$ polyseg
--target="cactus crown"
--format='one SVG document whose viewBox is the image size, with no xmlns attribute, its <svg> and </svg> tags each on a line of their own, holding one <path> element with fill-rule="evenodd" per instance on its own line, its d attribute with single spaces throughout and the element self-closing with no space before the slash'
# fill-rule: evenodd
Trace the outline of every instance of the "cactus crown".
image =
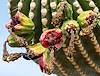
<svg viewBox="0 0 100 76">
<path fill-rule="evenodd" d="M 100 67 L 97 65 L 100 65 L 100 61 L 96 60 L 92 60 L 95 59 L 92 57 L 97 56 L 94 58 L 99 59 L 100 57 L 100 28 L 97 27 L 97 25 L 100 25 L 100 14 L 99 10 L 100 6 L 99 7 L 100 0 L 10 0 L 8 1 L 11 18 L 7 24 L 6 25 L 7 29 L 8 29 L 10 34 L 7 39 L 7 40 L 4 45 L 3 55 L 3 59 L 8 62 L 16 60 L 22 56 L 24 58 L 28 60 L 32 60 L 39 64 L 42 71 L 49 74 L 53 73 L 53 71 L 59 75 L 59 76 L 83 76 L 87 76 L 87 74 L 94 76 L 92 75 L 99 76 L 100 74 Z M 25 53 L 13 53 L 9 54 L 7 51 L 6 44 L 7 42 L 10 47 L 23 47 L 25 48 L 27 52 Z M 58 69 L 53 68 L 55 64 Z M 74 66 L 74 71 L 72 70 L 73 68 L 72 66 Z M 86 40 L 90 38 L 90 41 Z M 80 59 L 82 55 L 83 59 Z M 58 72 L 59 69 L 61 73 Z M 92 51 L 90 53 L 89 49 L 90 50 Z M 89 69 L 85 68 L 89 67 Z M 72 75 L 72 71 L 73 71 L 73 75 Z M 82 37 L 80 35 L 81 33 Z M 89 44 L 89 45 L 86 44 L 90 43 Z M 94 45 L 93 46 L 93 47 L 90 46 Z M 93 73 L 93 75 L 90 74 Z"/>
</svg>

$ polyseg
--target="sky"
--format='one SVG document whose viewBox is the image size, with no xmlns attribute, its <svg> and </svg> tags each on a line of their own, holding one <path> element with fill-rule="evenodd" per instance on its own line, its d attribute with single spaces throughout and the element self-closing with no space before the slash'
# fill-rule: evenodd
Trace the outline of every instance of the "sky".
<svg viewBox="0 0 100 76">
<path fill-rule="evenodd" d="M 9 34 L 6 28 L 5 27 L 6 22 L 10 19 L 8 12 L 7 1 L 8 0 L 0 0 L 0 76 L 49 76 L 47 75 L 43 74 L 40 70 L 39 66 L 37 64 L 32 61 L 28 61 L 22 58 L 20 58 L 20 59 L 13 62 L 8 63 L 3 61 L 2 58 L 3 44 Z M 20 48 L 12 48 L 8 47 L 9 52 L 24 52 L 26 51 L 22 48 L 18 49 Z M 53 74 L 51 75 L 50 76 L 56 76 Z"/>
</svg>

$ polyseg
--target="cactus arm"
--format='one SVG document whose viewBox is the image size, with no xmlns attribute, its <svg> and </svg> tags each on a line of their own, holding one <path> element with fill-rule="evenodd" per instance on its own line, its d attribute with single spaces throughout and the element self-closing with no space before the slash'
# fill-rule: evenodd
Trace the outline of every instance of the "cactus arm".
<svg viewBox="0 0 100 76">
<path fill-rule="evenodd" d="M 89 6 L 89 8 L 90 6 L 92 10 L 96 13 L 97 13 L 97 26 L 100 26 L 100 19 L 99 16 L 100 18 L 99 8 L 97 4 L 96 6 L 97 3 L 96 4 L 94 0 L 86 0 Z M 99 1 L 95 1 L 97 2 Z"/>
</svg>

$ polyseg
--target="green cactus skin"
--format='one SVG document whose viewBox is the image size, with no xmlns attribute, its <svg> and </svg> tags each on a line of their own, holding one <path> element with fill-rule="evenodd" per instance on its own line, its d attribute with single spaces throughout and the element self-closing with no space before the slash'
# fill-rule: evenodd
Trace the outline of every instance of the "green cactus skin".
<svg viewBox="0 0 100 76">
<path fill-rule="evenodd" d="M 89 7 L 88 1 L 87 3 L 86 0 L 78 0 L 84 11 L 92 9 Z"/>
<path fill-rule="evenodd" d="M 9 35 L 7 39 L 8 45 L 12 47 L 18 47 L 18 45 L 15 41 L 12 35 Z"/>
</svg>

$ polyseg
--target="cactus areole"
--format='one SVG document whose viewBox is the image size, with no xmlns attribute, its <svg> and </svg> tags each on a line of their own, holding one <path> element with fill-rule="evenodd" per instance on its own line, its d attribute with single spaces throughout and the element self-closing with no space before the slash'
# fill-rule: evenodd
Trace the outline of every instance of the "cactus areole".
<svg viewBox="0 0 100 76">
<path fill-rule="evenodd" d="M 6 27 L 10 33 L 6 40 L 4 44 L 3 55 L 3 60 L 8 62 L 16 60 L 22 57 L 27 60 L 31 60 L 39 64 L 41 70 L 46 73 L 48 74 L 55 73 L 59 76 L 95 76 L 100 76 L 100 11 L 99 13 L 100 5 L 100 0 L 8 0 L 8 8 L 11 16 L 10 20 L 6 23 Z M 11 47 L 17 47 L 17 48 L 21 47 L 25 48 L 26 52 L 24 53 L 13 53 L 9 54 L 7 50 L 7 44 Z"/>
</svg>

